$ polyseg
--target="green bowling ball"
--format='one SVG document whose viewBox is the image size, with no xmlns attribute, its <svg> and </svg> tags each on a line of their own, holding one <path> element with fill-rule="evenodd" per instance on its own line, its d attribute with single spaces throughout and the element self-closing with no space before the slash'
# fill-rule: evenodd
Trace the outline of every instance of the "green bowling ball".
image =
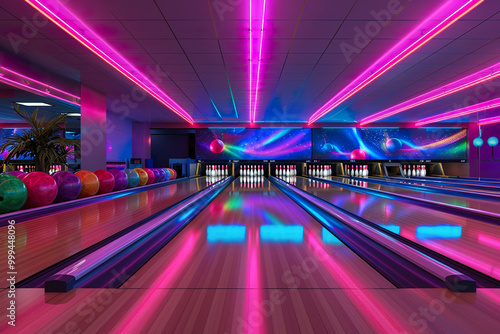
<svg viewBox="0 0 500 334">
<path fill-rule="evenodd" d="M 0 214 L 16 211 L 22 208 L 25 203 L 27 199 L 27 191 L 26 187 L 22 181 L 18 177 L 4 173 L 0 175 Z"/>
</svg>

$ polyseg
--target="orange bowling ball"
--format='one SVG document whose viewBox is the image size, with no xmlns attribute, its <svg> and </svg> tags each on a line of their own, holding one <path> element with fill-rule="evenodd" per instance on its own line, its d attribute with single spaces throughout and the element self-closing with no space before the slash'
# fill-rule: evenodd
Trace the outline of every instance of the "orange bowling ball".
<svg viewBox="0 0 500 334">
<path fill-rule="evenodd" d="M 99 187 L 99 180 L 97 176 L 93 173 L 89 171 L 85 170 L 82 170 L 75 173 L 75 175 L 80 179 L 81 185 L 81 190 L 79 195 L 78 198 L 81 198 L 93 196 L 98 193 Z"/>
<path fill-rule="evenodd" d="M 148 180 L 148 175 L 146 171 L 145 171 L 141 168 L 135 168 L 134 171 L 136 171 L 138 173 L 139 177 L 139 181 L 138 186 L 142 186 L 147 184 Z"/>
<path fill-rule="evenodd" d="M 176 171 L 170 168 L 167 168 L 171 174 L 171 176 L 170 180 L 176 179 L 177 178 L 177 174 Z"/>
</svg>

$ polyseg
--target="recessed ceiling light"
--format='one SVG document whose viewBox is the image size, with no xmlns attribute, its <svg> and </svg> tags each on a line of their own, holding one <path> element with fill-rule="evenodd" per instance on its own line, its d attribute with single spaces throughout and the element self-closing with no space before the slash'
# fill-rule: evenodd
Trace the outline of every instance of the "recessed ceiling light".
<svg viewBox="0 0 500 334">
<path fill-rule="evenodd" d="M 52 105 L 46 103 L 40 102 L 16 102 L 16 104 L 31 107 L 51 107 Z"/>
<path fill-rule="evenodd" d="M 67 113 L 66 116 L 71 117 L 79 117 L 82 115 L 79 113 Z"/>
</svg>

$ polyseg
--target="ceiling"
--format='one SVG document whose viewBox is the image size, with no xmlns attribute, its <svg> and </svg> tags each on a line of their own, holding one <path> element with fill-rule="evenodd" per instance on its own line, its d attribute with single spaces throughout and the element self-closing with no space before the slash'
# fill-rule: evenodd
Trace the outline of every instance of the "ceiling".
<svg viewBox="0 0 500 334">
<path fill-rule="evenodd" d="M 195 122 L 249 122 L 249 35 L 248 0 L 184 0 L 180 1 L 154 0 L 87 0 L 66 2 L 66 6 L 118 52 L 143 73 L 156 73 L 157 85 L 193 116 Z M 354 44 L 357 33 L 376 21 L 373 14 L 387 9 L 392 0 L 267 0 L 262 49 L 260 82 L 256 116 L 258 122 L 306 122 L 315 111 L 374 62 L 436 10 L 440 2 L 433 0 L 401 0 L 401 11 L 392 17 L 373 39 L 368 39 L 357 53 L 347 58 L 341 47 Z M 496 63 L 500 61 L 500 0 L 487 0 L 470 13 L 323 118 L 318 122 L 352 122 Z M 132 94 L 133 84 L 51 22 L 42 25 L 15 50 L 8 36 L 14 34 L 22 35 L 26 24 L 21 18 L 33 18 L 36 11 L 24 1 L 3 1 L 0 8 L 0 44 L 4 51 L 62 77 L 77 79 L 107 95 L 108 111 L 121 104 L 123 95 Z M 387 118 L 383 122 L 410 122 L 469 103 L 475 99 L 491 99 L 500 97 L 500 84 L 479 97 L 476 87 Z M 129 117 L 134 120 L 156 122 L 183 122 L 180 118 L 149 96 L 132 106 Z M 476 121 L 477 114 L 452 121 Z M 500 110 L 481 113 L 480 118 L 496 115 Z"/>
</svg>

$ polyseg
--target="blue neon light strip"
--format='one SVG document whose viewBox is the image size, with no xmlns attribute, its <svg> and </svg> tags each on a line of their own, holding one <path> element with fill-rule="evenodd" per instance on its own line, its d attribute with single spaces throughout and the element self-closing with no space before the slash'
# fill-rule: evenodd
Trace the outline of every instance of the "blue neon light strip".
<svg viewBox="0 0 500 334">
<path fill-rule="evenodd" d="M 242 225 L 223 225 L 209 225 L 207 228 L 207 241 L 210 243 L 244 243 L 246 236 L 246 226 Z"/>
<path fill-rule="evenodd" d="M 304 228 L 300 225 L 261 225 L 260 228 L 260 237 L 262 241 L 269 242 L 281 242 L 302 243 L 303 241 Z"/>
</svg>

